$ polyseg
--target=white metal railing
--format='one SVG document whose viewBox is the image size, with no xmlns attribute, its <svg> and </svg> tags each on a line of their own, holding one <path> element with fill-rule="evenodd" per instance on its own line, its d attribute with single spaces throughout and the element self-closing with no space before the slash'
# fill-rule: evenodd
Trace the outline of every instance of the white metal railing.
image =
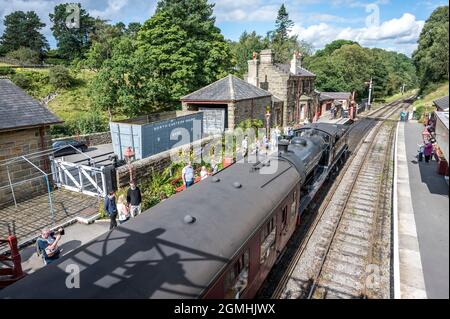
<svg viewBox="0 0 450 319">
<path fill-rule="evenodd" d="M 106 197 L 106 181 L 104 171 L 104 166 L 100 167 L 90 166 L 64 161 L 63 159 L 56 158 L 52 160 L 52 167 L 53 177 L 58 187 L 92 196 L 97 197 Z"/>
</svg>

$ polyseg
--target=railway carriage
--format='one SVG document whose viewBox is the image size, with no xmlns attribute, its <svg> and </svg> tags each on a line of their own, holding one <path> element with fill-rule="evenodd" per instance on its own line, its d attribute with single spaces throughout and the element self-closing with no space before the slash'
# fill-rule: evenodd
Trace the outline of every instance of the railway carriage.
<svg viewBox="0 0 450 319">
<path fill-rule="evenodd" d="M 62 257 L 58 262 L 51 264 L 0 292 L 0 298 L 251 298 L 255 296 L 301 220 L 301 214 L 311 201 L 323 182 L 346 153 L 348 127 L 330 124 L 311 124 L 298 129 L 291 141 L 281 141 L 278 153 L 256 163 L 239 162 L 161 203 L 126 223 Z M 67 281 L 71 275 L 79 275 L 79 288 L 71 288 Z"/>
</svg>

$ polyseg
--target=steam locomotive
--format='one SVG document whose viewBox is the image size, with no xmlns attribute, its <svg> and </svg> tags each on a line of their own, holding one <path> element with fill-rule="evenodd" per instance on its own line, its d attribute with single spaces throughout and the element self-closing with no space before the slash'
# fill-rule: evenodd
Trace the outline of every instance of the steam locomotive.
<svg viewBox="0 0 450 319">
<path fill-rule="evenodd" d="M 255 163 L 244 161 L 236 163 L 201 182 L 166 200 L 126 223 L 65 255 L 56 262 L 30 275 L 0 292 L 0 298 L 243 298 L 254 297 L 295 230 L 302 221 L 302 213 L 311 202 L 325 180 L 333 173 L 339 161 L 345 157 L 348 149 L 348 126 L 322 123 L 314 123 L 296 130 L 290 140 L 280 141 L 278 152 Z"/>
</svg>

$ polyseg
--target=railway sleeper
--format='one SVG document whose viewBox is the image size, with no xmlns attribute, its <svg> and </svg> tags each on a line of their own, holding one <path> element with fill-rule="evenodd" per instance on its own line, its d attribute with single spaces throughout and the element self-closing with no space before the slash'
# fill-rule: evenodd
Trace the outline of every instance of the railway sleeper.
<svg viewBox="0 0 450 319">
<path fill-rule="evenodd" d="M 327 257 L 327 262 L 323 270 L 322 274 L 328 274 L 328 277 L 343 277 L 350 278 L 354 281 L 359 282 L 365 273 L 364 266 L 350 262 L 344 261 L 340 259 L 336 258 L 329 256 L 331 257 Z M 348 282 L 347 280 L 343 282 Z"/>
<path fill-rule="evenodd" d="M 338 232 L 335 237 L 335 240 L 343 242 L 347 245 L 351 245 L 355 247 L 363 249 L 367 249 L 369 246 L 369 242 L 365 239 L 344 233 Z"/>
<path fill-rule="evenodd" d="M 333 281 L 335 280 L 329 279 L 324 279 L 322 278 L 319 283 L 319 287 L 315 290 L 320 292 L 319 288 L 323 288 L 326 292 L 322 293 L 322 296 L 328 292 L 326 291 L 330 291 L 334 294 L 340 294 L 345 295 L 347 299 L 356 298 L 360 295 L 360 291 L 357 289 L 344 283 L 338 282 Z M 316 294 L 316 293 L 312 296 L 317 299 Z M 325 297 L 326 296 L 318 298 L 322 298 L 321 299 Z"/>
<path fill-rule="evenodd" d="M 331 249 L 334 253 L 341 254 L 345 256 L 353 256 L 356 258 L 365 259 L 367 256 L 368 247 L 356 246 L 352 243 L 344 240 L 340 240 L 335 243 L 340 247 L 338 248 Z"/>
<path fill-rule="evenodd" d="M 362 233 L 371 233 L 372 231 L 372 223 L 369 225 L 365 224 L 367 223 L 362 223 L 358 221 L 353 220 L 344 218 L 341 222 L 340 226 L 345 228 L 347 229 L 351 229 L 356 230 Z"/>
<path fill-rule="evenodd" d="M 361 271 L 364 272 L 363 268 L 365 263 L 365 258 L 358 255 L 350 254 L 342 254 L 337 251 L 332 251 L 327 257 L 328 261 L 334 264 L 338 263 L 345 264 L 349 264 L 356 268 L 361 268 Z"/>
</svg>

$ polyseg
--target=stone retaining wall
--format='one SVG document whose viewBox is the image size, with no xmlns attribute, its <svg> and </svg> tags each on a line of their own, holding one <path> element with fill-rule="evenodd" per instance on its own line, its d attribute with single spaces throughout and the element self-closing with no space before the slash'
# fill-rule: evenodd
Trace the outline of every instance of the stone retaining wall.
<svg viewBox="0 0 450 319">
<path fill-rule="evenodd" d="M 92 146 L 104 144 L 108 144 L 112 143 L 111 135 L 110 131 L 106 132 L 103 132 L 76 136 L 57 138 L 52 140 L 52 142 L 71 139 L 87 142 L 85 143 L 89 146 Z"/>
<path fill-rule="evenodd" d="M 177 155 L 181 150 L 185 154 L 196 148 L 200 151 L 200 148 L 213 141 L 215 137 L 208 137 L 190 144 L 184 145 L 134 162 L 131 164 L 132 168 L 132 176 L 136 183 L 140 183 L 148 180 L 153 173 L 161 173 L 166 168 L 170 166 L 172 162 L 172 155 Z M 129 174 L 129 167 L 127 164 L 116 169 L 117 185 L 118 188 L 128 185 L 130 179 Z"/>
</svg>

